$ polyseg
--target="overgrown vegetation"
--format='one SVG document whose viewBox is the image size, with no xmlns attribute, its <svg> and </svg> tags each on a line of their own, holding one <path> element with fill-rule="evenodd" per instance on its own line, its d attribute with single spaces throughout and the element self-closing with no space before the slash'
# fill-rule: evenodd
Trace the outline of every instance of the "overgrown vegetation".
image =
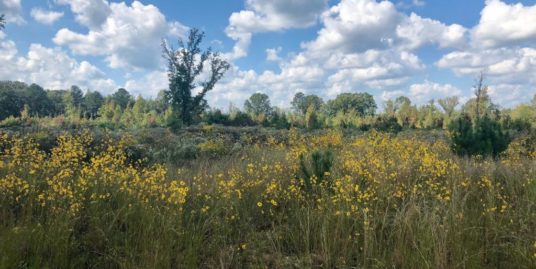
<svg viewBox="0 0 536 269">
<path fill-rule="evenodd" d="M 279 137 L 269 135 L 265 140 L 246 144 L 238 151 L 212 155 L 226 145 L 219 138 L 201 143 L 210 154 L 186 165 L 174 166 L 137 160 L 128 149 L 139 144 L 133 137 L 104 134 L 96 141 L 95 135 L 87 132 L 60 135 L 51 148 L 44 150 L 28 136 L 0 134 L 0 247 L 2 268 L 102 268 L 356 268 L 500 268 L 504 267 L 533 268 L 536 264 L 536 170 L 536 150 L 527 150 L 527 139 L 517 140 L 498 158 L 465 159 L 451 153 L 444 139 L 417 137 L 410 133 L 397 136 L 373 132 L 355 137 L 345 136 L 338 131 L 309 134 L 293 129 Z"/>
<path fill-rule="evenodd" d="M 381 110 L 369 93 L 343 93 L 328 101 L 314 94 L 296 93 L 288 109 L 273 106 L 267 93 L 254 93 L 244 102 L 244 111 L 232 105 L 225 111 L 209 107 L 204 95 L 212 90 L 230 66 L 218 53 L 202 49 L 203 32 L 192 28 L 187 41 L 179 40 L 179 49 L 162 44 L 168 66 L 169 89 L 162 90 L 155 99 L 134 97 L 124 87 L 107 96 L 75 86 L 62 90 L 46 90 L 36 84 L 8 81 L 0 82 L 0 268 L 509 268 L 536 268 L 536 94 L 531 102 L 509 109 L 501 108 L 492 102 L 482 74 L 477 80 L 474 97 L 461 105 L 459 97 L 448 97 L 417 106 L 405 95 L 386 101 Z"/>
<path fill-rule="evenodd" d="M 218 109 L 206 109 L 204 104 L 199 111 L 187 117 L 197 124 L 214 124 L 226 126 L 259 126 L 286 129 L 293 127 L 311 130 L 328 129 L 342 129 L 367 131 L 373 129 L 384 132 L 395 133 L 405 130 L 449 130 L 453 137 L 453 149 L 463 155 L 489 155 L 498 156 L 507 146 L 510 139 L 521 134 L 533 131 L 536 126 L 536 106 L 534 102 L 520 105 L 511 109 L 501 109 L 490 101 L 486 88 L 478 92 L 478 98 L 470 99 L 458 109 L 458 98 L 452 97 L 438 100 L 439 108 L 434 101 L 419 107 L 412 105 L 410 98 L 400 97 L 393 101 L 387 101 L 382 112 L 376 114 L 376 104 L 369 94 L 343 94 L 325 104 L 319 96 L 297 93 L 292 102 L 292 111 L 271 106 L 268 95 L 259 93 L 253 94 L 245 103 L 245 112 L 233 106 L 225 112 Z M 66 128 L 86 126 L 98 126 L 116 130 L 125 129 L 140 129 L 159 127 L 172 127 L 176 130 L 182 126 L 186 127 L 184 120 L 176 111 L 182 109 L 174 106 L 168 92 L 162 91 L 156 99 L 135 98 L 125 89 L 121 89 L 109 96 L 103 96 L 95 91 L 83 92 L 77 85 L 68 90 L 46 90 L 35 84 L 29 85 L 19 82 L 0 81 L 0 127 L 36 126 Z M 187 109 L 192 114 L 195 109 Z"/>
</svg>

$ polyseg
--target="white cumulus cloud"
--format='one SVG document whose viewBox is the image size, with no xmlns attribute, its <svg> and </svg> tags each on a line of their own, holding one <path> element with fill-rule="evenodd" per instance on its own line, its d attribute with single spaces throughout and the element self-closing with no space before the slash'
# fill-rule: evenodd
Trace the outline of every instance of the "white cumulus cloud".
<svg viewBox="0 0 536 269">
<path fill-rule="evenodd" d="M 42 8 L 33 8 L 31 11 L 31 16 L 37 21 L 43 24 L 51 25 L 65 15 L 63 12 L 59 12 L 41 9 Z"/>
<path fill-rule="evenodd" d="M 22 8 L 21 4 L 21 0 L 0 0 L 0 13 L 4 14 L 5 16 L 6 21 L 9 23 L 21 24 L 25 23 L 25 21 L 21 14 Z"/>
<path fill-rule="evenodd" d="M 14 42 L 10 40 L 5 40 L 0 43 L 0 58 L 3 63 L 0 67 L 0 80 L 14 80 L 23 81 L 27 83 L 36 83 L 48 89 L 64 89 L 73 85 L 77 85 L 85 89 L 87 88 L 105 93 L 111 93 L 113 89 L 117 88 L 115 82 L 107 77 L 100 69 L 86 61 L 78 61 L 72 58 L 66 53 L 59 48 L 49 48 L 45 47 L 40 44 L 31 44 L 26 55 L 20 55 Z"/>
<path fill-rule="evenodd" d="M 489 48 L 515 44 L 532 43 L 536 42 L 536 5 L 526 6 L 520 3 L 514 4 L 508 4 L 499 0 L 487 0 L 484 8 L 481 12 L 481 16 L 479 24 L 473 29 L 472 36 L 473 38 L 472 42 L 475 47 L 485 47 Z"/>
<path fill-rule="evenodd" d="M 68 47 L 74 54 L 83 55 L 104 56 L 109 66 L 113 68 L 122 68 L 130 70 L 153 69 L 157 68 L 162 64 L 160 43 L 162 38 L 167 37 L 176 38 L 185 34 L 188 28 L 177 22 L 168 22 L 158 8 L 152 5 L 145 5 L 135 0 L 130 6 L 124 3 L 112 3 L 108 6 L 109 11 L 104 19 L 87 21 L 85 15 L 78 19 L 90 28 L 88 33 L 78 33 L 66 28 L 59 30 L 53 40 L 56 44 Z M 70 1 L 74 13 L 87 14 L 79 9 L 80 7 L 75 5 L 78 1 Z M 101 1 L 93 0 L 92 3 Z"/>
<path fill-rule="evenodd" d="M 234 59 L 246 56 L 251 42 L 252 35 L 255 33 L 277 31 L 295 28 L 304 28 L 312 25 L 317 21 L 318 17 L 327 6 L 327 0 L 295 0 L 291 1 L 285 0 L 246 0 L 246 9 L 238 12 L 232 13 L 229 19 L 229 24 L 225 31 L 230 38 L 236 41 L 233 52 L 227 55 L 229 58 Z"/>
<path fill-rule="evenodd" d="M 58 4 L 69 5 L 72 11 L 75 15 L 76 21 L 83 25 L 93 29 L 101 26 L 106 20 L 112 11 L 107 1 L 103 0 L 54 0 Z"/>
</svg>

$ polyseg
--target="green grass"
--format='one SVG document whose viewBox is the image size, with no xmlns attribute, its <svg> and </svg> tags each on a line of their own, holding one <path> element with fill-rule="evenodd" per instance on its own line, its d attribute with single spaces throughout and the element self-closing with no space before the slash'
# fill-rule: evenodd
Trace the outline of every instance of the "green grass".
<svg viewBox="0 0 536 269">
<path fill-rule="evenodd" d="M 277 163 L 287 164 L 287 147 L 278 148 L 265 146 L 246 146 L 239 151 L 215 158 L 208 156 L 184 163 L 180 168 L 168 163 L 168 178 L 198 179 L 205 184 L 199 189 L 192 188 L 181 212 L 156 202 L 144 203 L 115 190 L 101 190 L 98 184 L 87 193 L 111 192 L 112 196 L 106 200 L 86 200 L 77 214 L 52 212 L 29 201 L 16 206 L 7 202 L 7 197 L 0 198 L 0 268 L 536 268 L 536 160 L 523 158 L 511 164 L 493 160 L 462 158 L 446 153 L 445 158 L 453 158 L 460 167 L 460 175 L 448 175 L 445 179 L 452 190 L 450 202 L 442 203 L 425 195 L 408 196 L 399 200 L 377 194 L 378 198 L 367 203 L 367 213 L 362 208 L 350 216 L 334 213 L 349 211 L 352 203 L 321 202 L 317 199 L 330 200 L 333 194 L 330 190 L 319 188 L 312 197 L 301 200 L 280 199 L 277 207 L 263 206 L 262 210 L 256 204 L 265 197 L 265 181 L 280 180 L 284 186 L 297 175 L 290 165 L 278 173 L 273 166 Z M 254 172 L 254 176 L 241 178 L 236 188 L 242 190 L 241 199 L 225 198 L 222 192 L 218 192 L 218 175 L 235 172 L 246 176 L 249 163 L 271 166 L 266 173 Z M 483 213 L 488 206 L 502 206 L 497 197 L 498 192 L 508 198 L 508 210 L 502 213 Z M 493 184 L 500 184 L 502 189 L 493 191 L 481 187 L 478 182 L 486 174 Z M 331 173 L 336 176 L 345 174 L 339 155 L 335 150 L 335 163 Z M 470 184 L 467 188 L 460 187 L 460 182 L 466 178 Z M 246 186 L 250 180 L 262 183 Z M 5 168 L 0 173 L 0 179 L 8 172 Z M 201 213 L 201 209 L 208 205 L 207 213 Z M 418 173 L 409 176 L 419 178 Z M 36 177 L 34 181 L 44 180 Z"/>
</svg>

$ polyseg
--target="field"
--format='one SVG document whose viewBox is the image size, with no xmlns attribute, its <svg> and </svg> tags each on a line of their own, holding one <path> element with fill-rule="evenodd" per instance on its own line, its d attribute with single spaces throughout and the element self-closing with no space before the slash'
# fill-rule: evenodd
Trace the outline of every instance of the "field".
<svg viewBox="0 0 536 269">
<path fill-rule="evenodd" d="M 536 151 L 528 149 L 522 140 L 513 141 L 499 158 L 460 157 L 450 151 L 448 134 L 442 131 L 406 131 L 395 135 L 373 131 L 352 133 L 333 130 L 306 132 L 296 129 L 284 130 L 213 127 L 209 125 L 177 134 L 164 129 L 146 129 L 142 133 L 74 130 L 58 132 L 48 130 L 2 131 L 0 136 L 0 268 L 536 268 Z"/>
</svg>

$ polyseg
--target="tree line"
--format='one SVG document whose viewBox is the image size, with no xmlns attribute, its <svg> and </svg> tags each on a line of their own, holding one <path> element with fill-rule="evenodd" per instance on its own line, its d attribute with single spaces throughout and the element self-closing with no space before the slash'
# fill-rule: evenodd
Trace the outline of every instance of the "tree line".
<svg viewBox="0 0 536 269">
<path fill-rule="evenodd" d="M 263 93 L 255 93 L 246 100 L 242 111 L 232 104 L 226 113 L 219 109 L 211 109 L 205 97 L 231 66 L 218 53 L 201 47 L 204 33 L 192 28 L 186 41 L 179 40 L 177 50 L 165 42 L 161 43 L 168 68 L 169 88 L 159 92 L 155 99 L 132 96 L 126 89 L 121 88 L 111 95 L 104 96 L 97 91 L 84 91 L 77 86 L 61 90 L 47 90 L 36 84 L 28 85 L 22 82 L 10 81 L 0 81 L 0 126 L 27 124 L 33 118 L 55 118 L 58 124 L 88 121 L 111 127 L 128 128 L 162 126 L 176 129 L 198 123 L 219 124 L 233 126 L 263 126 L 279 128 L 300 127 L 312 130 L 324 128 L 351 128 L 363 130 L 375 129 L 383 131 L 396 132 L 405 129 L 449 129 L 462 147 L 461 152 L 470 153 L 467 148 L 474 145 L 473 140 L 481 139 L 482 133 L 489 132 L 486 136 L 493 136 L 493 145 L 502 144 L 496 141 L 507 140 L 502 130 L 529 130 L 536 127 L 536 94 L 531 103 L 519 105 L 512 109 L 501 109 L 489 97 L 483 74 L 478 78 L 474 88 L 474 96 L 462 105 L 456 96 L 430 101 L 426 104 L 417 106 L 408 97 L 402 96 L 384 102 L 382 111 L 378 113 L 379 108 L 372 95 L 365 93 L 343 93 L 330 100 L 325 101 L 317 95 L 297 92 L 291 102 L 291 109 L 283 109 L 271 105 L 269 96 Z"/>
<path fill-rule="evenodd" d="M 125 88 L 120 88 L 113 94 L 104 97 L 99 91 L 84 90 L 77 86 L 61 90 L 47 90 L 36 84 L 28 84 L 16 81 L 0 81 L 0 122 L 11 117 L 17 118 L 24 114 L 33 117 L 52 117 L 63 116 L 70 119 L 80 118 L 97 120 L 104 119 L 113 122 L 120 123 L 124 113 L 136 115 L 137 118 L 167 115 L 169 122 L 165 124 L 184 126 L 202 122 L 213 124 L 244 126 L 262 125 L 286 128 L 292 126 L 299 126 L 311 129 L 327 127 L 364 128 L 379 122 L 388 120 L 408 129 L 424 129 L 445 128 L 457 118 L 464 115 L 472 119 L 487 117 L 512 121 L 521 129 L 525 125 L 533 125 L 536 121 L 536 95 L 530 103 L 519 105 L 511 109 L 502 109 L 492 102 L 486 90 L 463 104 L 454 96 L 431 101 L 426 104 L 417 106 L 408 97 L 402 96 L 384 102 L 382 111 L 378 113 L 378 107 L 372 95 L 365 93 L 343 93 L 331 100 L 325 101 L 317 95 L 297 92 L 292 100 L 290 109 L 284 109 L 271 105 L 269 96 L 263 93 L 254 93 L 245 102 L 242 110 L 231 104 L 225 113 L 219 109 L 211 109 L 205 101 L 197 114 L 190 112 L 188 125 L 181 121 L 174 111 L 174 107 L 166 90 L 160 91 L 155 99 L 132 96 Z"/>
</svg>

